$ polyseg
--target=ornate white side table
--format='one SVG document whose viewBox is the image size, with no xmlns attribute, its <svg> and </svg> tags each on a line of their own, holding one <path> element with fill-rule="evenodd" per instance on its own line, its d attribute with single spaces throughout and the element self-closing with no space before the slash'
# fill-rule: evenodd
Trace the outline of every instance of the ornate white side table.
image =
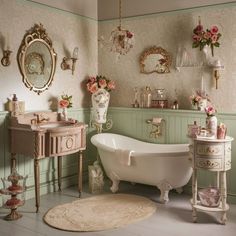
<svg viewBox="0 0 236 236">
<path fill-rule="evenodd" d="M 227 210 L 229 210 L 229 206 L 227 203 L 227 192 L 226 173 L 231 167 L 231 143 L 233 140 L 233 138 L 228 136 L 224 139 L 215 139 L 199 138 L 195 138 L 191 139 L 190 150 L 190 154 L 193 159 L 192 193 L 192 197 L 191 201 L 193 222 L 197 222 L 197 210 L 201 211 L 220 212 L 222 213 L 221 220 L 220 219 L 221 224 L 226 224 L 227 219 L 226 214 Z M 217 207 L 209 207 L 203 206 L 197 198 L 197 192 L 198 188 L 197 183 L 197 171 L 200 169 L 216 172 L 217 180 L 217 186 L 220 191 L 220 205 Z"/>
</svg>

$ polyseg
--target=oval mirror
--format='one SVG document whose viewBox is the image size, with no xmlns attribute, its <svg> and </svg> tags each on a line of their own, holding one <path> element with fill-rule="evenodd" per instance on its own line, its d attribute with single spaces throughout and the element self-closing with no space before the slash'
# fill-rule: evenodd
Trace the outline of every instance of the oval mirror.
<svg viewBox="0 0 236 236">
<path fill-rule="evenodd" d="M 160 47 L 156 47 L 154 46 L 143 52 L 140 58 L 140 72 L 143 73 L 148 74 L 156 72 L 157 73 L 169 73 L 170 71 L 169 66 L 170 68 L 171 62 L 171 58 L 168 52 L 162 48 Z"/>
<path fill-rule="evenodd" d="M 56 54 L 52 47 L 52 43 L 46 32 L 42 25 L 35 24 L 35 26 L 25 35 L 18 54 L 18 61 L 24 84 L 31 90 L 39 94 L 49 88 L 52 82 L 55 71 L 56 63 Z"/>
</svg>

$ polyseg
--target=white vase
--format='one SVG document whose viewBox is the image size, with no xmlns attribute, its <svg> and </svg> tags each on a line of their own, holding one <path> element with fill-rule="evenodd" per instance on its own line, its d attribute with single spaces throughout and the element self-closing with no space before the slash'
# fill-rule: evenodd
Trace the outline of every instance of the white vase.
<svg viewBox="0 0 236 236">
<path fill-rule="evenodd" d="M 216 139 L 217 135 L 217 117 L 215 116 L 207 116 L 206 121 L 206 128 L 210 135 L 214 136 Z"/>
<path fill-rule="evenodd" d="M 207 99 L 201 99 L 198 103 L 198 110 L 203 111 L 204 111 L 207 106 Z"/>
<path fill-rule="evenodd" d="M 108 108 L 110 98 L 110 94 L 104 89 L 99 89 L 94 93 L 93 93 L 91 98 L 92 100 L 92 121 L 94 121 L 99 124 L 106 123 L 107 110 Z"/>
<path fill-rule="evenodd" d="M 68 115 L 67 108 L 62 108 L 62 112 L 63 120 L 66 121 L 68 120 Z"/>
</svg>

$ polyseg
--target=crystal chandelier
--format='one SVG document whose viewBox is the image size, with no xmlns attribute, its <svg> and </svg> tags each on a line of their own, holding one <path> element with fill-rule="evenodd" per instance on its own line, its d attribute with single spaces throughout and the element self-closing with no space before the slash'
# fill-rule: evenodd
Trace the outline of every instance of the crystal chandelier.
<svg viewBox="0 0 236 236">
<path fill-rule="evenodd" d="M 128 30 L 121 27 L 121 0 L 119 0 L 119 26 L 112 31 L 111 34 L 110 39 L 108 43 L 106 43 L 103 36 L 101 36 L 99 41 L 101 46 L 106 46 L 111 50 L 109 51 L 114 52 L 118 54 L 118 56 L 122 55 L 126 55 L 134 45 L 134 34 Z"/>
</svg>

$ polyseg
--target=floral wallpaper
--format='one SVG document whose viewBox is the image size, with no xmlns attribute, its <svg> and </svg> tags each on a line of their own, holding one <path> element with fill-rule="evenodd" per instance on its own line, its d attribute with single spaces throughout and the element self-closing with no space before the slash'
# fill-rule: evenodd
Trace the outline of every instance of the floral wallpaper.
<svg viewBox="0 0 236 236">
<path fill-rule="evenodd" d="M 103 47 L 99 47 L 98 60 L 98 68 L 99 74 L 107 76 L 116 81 L 116 90 L 111 93 L 111 106 L 131 107 L 134 100 L 135 93 L 134 90 L 136 86 L 138 90 L 146 86 L 150 86 L 152 90 L 162 88 L 166 89 L 169 105 L 171 105 L 176 98 L 179 103 L 179 108 L 184 109 L 191 109 L 190 97 L 196 90 L 201 88 L 203 79 L 204 87 L 209 97 L 218 111 L 225 112 L 236 112 L 236 95 L 235 91 L 236 83 L 236 4 L 226 4 L 217 6 L 208 7 L 165 13 L 122 19 L 122 26 L 127 29 L 133 32 L 135 36 L 135 44 L 128 54 L 117 59 L 116 55 L 109 50 L 108 43 Z M 140 73 L 139 58 L 143 51 L 153 46 L 162 47 L 170 53 L 172 58 L 171 72 L 164 74 L 144 74 Z M 220 43 L 219 47 L 214 47 L 214 57 L 208 52 L 207 56 L 197 48 L 192 48 L 193 39 L 192 38 L 194 28 L 198 25 L 199 15 L 204 29 L 209 29 L 216 25 L 221 35 L 218 41 Z M 116 28 L 119 20 L 99 21 L 98 36 L 103 37 L 108 41 L 112 30 Z M 211 66 L 205 65 L 209 62 L 214 63 L 219 58 L 225 69 L 221 71 L 220 79 L 218 81 L 218 90 L 215 89 L 215 82 L 212 75 L 213 73 Z M 188 67 L 183 67 L 176 70 L 176 63 L 177 53 L 180 48 L 184 49 L 186 53 L 188 63 L 184 63 Z"/>
<path fill-rule="evenodd" d="M 26 110 L 40 110 L 57 109 L 57 102 L 61 94 L 72 94 L 73 108 L 90 107 L 90 96 L 83 81 L 91 74 L 97 74 L 97 57 L 98 59 L 97 32 L 98 26 L 97 21 L 84 17 L 73 14 L 33 2 L 22 0 L 1 0 L 0 7 L 0 48 L 6 48 L 5 40 L 13 52 L 11 55 L 11 65 L 7 67 L 3 67 L 0 63 L 0 80 L 1 88 L 0 99 L 1 103 L 0 108 L 0 112 L 5 109 L 4 105 L 7 101 L 7 98 L 11 98 L 13 93 L 16 93 L 19 100 L 24 100 L 26 105 Z M 39 95 L 27 89 L 22 81 L 22 76 L 20 73 L 17 62 L 17 54 L 24 35 L 24 33 L 36 24 L 42 23 L 53 43 L 53 47 L 57 55 L 56 71 L 52 84 L 48 90 Z M 63 57 L 68 57 L 72 56 L 73 50 L 77 46 L 79 50 L 74 75 L 72 75 L 71 70 L 61 70 L 61 64 Z"/>
</svg>

